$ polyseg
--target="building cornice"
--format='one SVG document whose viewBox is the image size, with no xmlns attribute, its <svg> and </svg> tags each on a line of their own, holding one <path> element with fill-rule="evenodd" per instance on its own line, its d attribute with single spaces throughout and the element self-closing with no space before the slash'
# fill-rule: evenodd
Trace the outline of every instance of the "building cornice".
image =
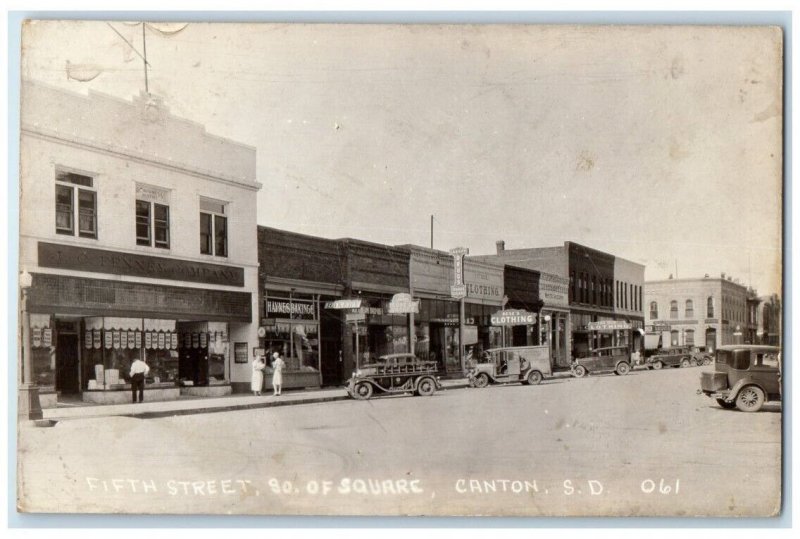
<svg viewBox="0 0 800 539">
<path fill-rule="evenodd" d="M 146 154 L 142 152 L 136 153 L 128 149 L 122 149 L 113 145 L 94 140 L 88 140 L 74 135 L 70 135 L 54 130 L 48 130 L 39 126 L 22 123 L 21 128 L 21 133 L 40 139 L 101 153 L 112 157 L 126 159 L 142 164 L 155 166 L 178 173 L 191 175 L 200 178 L 256 192 L 261 189 L 262 184 L 243 178 L 236 178 L 193 167 L 187 164 L 177 163 L 167 158 Z"/>
</svg>

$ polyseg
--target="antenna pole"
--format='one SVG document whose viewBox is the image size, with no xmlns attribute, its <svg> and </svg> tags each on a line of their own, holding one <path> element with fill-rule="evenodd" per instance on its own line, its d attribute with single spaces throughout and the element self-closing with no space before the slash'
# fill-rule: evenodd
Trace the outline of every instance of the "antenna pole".
<svg viewBox="0 0 800 539">
<path fill-rule="evenodd" d="M 431 249 L 435 248 L 434 247 L 433 238 L 434 216 L 432 214 L 430 217 L 430 233 Z"/>
<path fill-rule="evenodd" d="M 146 28 L 146 24 L 143 20 L 142 25 L 143 49 L 143 64 L 144 68 L 145 88 L 147 94 L 149 94 L 148 75 L 147 65 L 146 40 L 146 34 L 145 32 Z"/>
</svg>

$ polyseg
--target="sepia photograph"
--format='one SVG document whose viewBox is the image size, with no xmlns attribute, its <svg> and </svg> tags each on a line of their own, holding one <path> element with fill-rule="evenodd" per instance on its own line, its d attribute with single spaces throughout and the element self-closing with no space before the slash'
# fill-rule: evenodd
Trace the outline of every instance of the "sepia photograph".
<svg viewBox="0 0 800 539">
<path fill-rule="evenodd" d="M 18 267 L 8 270 L 18 292 L 16 379 L 8 385 L 16 402 L 16 510 L 22 514 L 526 517 L 780 517 L 784 509 L 783 354 L 784 29 L 769 25 L 412 24 L 195 21 L 26 18 L 20 28 L 18 145 Z"/>
</svg>

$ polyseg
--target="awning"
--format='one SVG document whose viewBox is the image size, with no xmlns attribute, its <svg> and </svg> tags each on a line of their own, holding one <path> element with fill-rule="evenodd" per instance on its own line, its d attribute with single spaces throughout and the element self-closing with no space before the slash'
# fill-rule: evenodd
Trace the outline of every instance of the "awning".
<svg viewBox="0 0 800 539">
<path fill-rule="evenodd" d="M 325 309 L 359 309 L 362 305 L 362 301 L 361 297 L 356 299 L 343 299 L 331 301 L 325 303 Z"/>
<path fill-rule="evenodd" d="M 645 350 L 654 350 L 658 348 L 661 341 L 661 334 L 645 334 Z"/>
</svg>

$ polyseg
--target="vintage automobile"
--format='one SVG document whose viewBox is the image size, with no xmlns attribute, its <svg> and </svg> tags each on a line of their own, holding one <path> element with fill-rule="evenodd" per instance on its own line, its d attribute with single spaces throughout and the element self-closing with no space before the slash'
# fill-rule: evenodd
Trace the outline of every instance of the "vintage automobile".
<svg viewBox="0 0 800 539">
<path fill-rule="evenodd" d="M 714 360 L 714 355 L 711 353 L 706 351 L 705 347 L 696 347 L 691 353 L 691 362 L 693 366 L 710 365 Z"/>
<path fill-rule="evenodd" d="M 755 412 L 761 409 L 765 401 L 781 401 L 781 367 L 779 347 L 758 345 L 726 345 L 719 347 L 716 353 L 714 371 L 701 373 L 701 387 L 698 392 L 715 399 L 722 408 L 729 409 L 737 408 L 745 412 Z"/>
<path fill-rule="evenodd" d="M 612 346 L 610 347 L 604 347 L 591 350 L 587 356 L 574 359 L 571 368 L 572 376 L 579 377 L 583 377 L 588 374 L 613 373 L 617 375 L 624 375 L 629 373 L 632 367 L 630 350 L 628 346 Z"/>
<path fill-rule="evenodd" d="M 413 393 L 417 395 L 426 396 L 433 395 L 441 386 L 437 373 L 437 366 L 435 361 L 424 361 L 409 353 L 381 355 L 374 363 L 364 365 L 355 371 L 347 382 L 346 389 L 351 397 L 361 400 L 369 399 L 374 393 L 393 394 Z"/>
<path fill-rule="evenodd" d="M 659 351 L 647 358 L 646 363 L 647 368 L 659 370 L 666 366 L 671 367 L 688 367 L 692 366 L 692 349 L 689 347 L 673 347 L 668 349 Z"/>
<path fill-rule="evenodd" d="M 481 355 L 480 360 L 471 360 L 466 364 L 467 370 L 466 375 L 471 386 L 479 388 L 485 387 L 492 383 L 520 383 L 534 385 L 539 384 L 544 377 L 552 375 L 549 345 L 536 346 L 506 347 L 486 350 Z"/>
</svg>

